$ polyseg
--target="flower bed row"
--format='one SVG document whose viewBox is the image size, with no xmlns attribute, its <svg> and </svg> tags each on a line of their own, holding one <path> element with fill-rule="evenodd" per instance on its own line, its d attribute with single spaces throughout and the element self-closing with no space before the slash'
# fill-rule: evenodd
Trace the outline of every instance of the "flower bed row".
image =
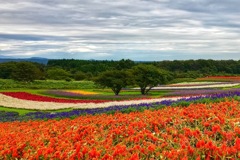
<svg viewBox="0 0 240 160">
<path fill-rule="evenodd" d="M 165 85 L 168 86 L 183 87 L 183 86 L 186 87 L 197 86 L 210 85 L 225 84 L 229 84 L 233 82 L 207 82 L 203 81 L 205 82 L 185 82 L 173 84 Z"/>
<path fill-rule="evenodd" d="M 83 95 L 95 95 L 100 93 L 88 91 L 80 90 L 66 90 L 66 92 L 71 93 L 73 93 Z"/>
<path fill-rule="evenodd" d="M 14 113 L 10 113 L 6 112 L 2 113 L 2 116 L 0 116 L 0 121 L 4 122 L 5 121 L 14 121 L 18 120 L 20 121 L 25 120 L 46 119 L 53 119 L 72 118 L 77 117 L 81 115 L 87 115 L 91 114 L 92 115 L 96 114 L 109 113 L 114 113 L 118 111 L 125 113 L 126 112 L 128 113 L 134 111 L 142 111 L 146 109 L 156 109 L 156 110 L 164 107 L 165 106 L 187 106 L 191 104 L 192 103 L 196 103 L 209 102 L 218 101 L 219 99 L 226 98 L 238 97 L 240 96 L 240 92 L 238 91 L 234 91 L 236 92 L 231 92 L 215 94 L 190 97 L 175 99 L 169 99 L 153 102 L 144 102 L 136 104 L 132 104 L 124 105 L 122 104 L 109 106 L 98 108 L 77 109 L 67 112 L 31 112 L 23 116 L 19 116 L 18 114 Z"/>
<path fill-rule="evenodd" d="M 201 85 L 185 86 L 161 86 L 151 88 L 154 90 L 154 89 L 157 90 L 168 90 L 183 89 L 200 89 L 215 88 L 219 88 L 232 87 L 240 85 L 240 83 L 238 82 L 236 83 L 223 83 L 219 84 L 205 85 Z"/>
<path fill-rule="evenodd" d="M 240 103 L 237 101 L 225 101 L 225 102 L 210 104 L 192 104 L 188 107 L 179 107 L 171 108 L 167 107 L 163 109 L 154 111 L 146 110 L 143 112 L 132 112 L 128 114 L 117 113 L 113 115 L 108 115 L 82 116 L 72 120 L 69 119 L 41 121 L 15 122 L 10 122 L 0 123 L 0 159 L 128 159 L 132 160 L 145 159 L 169 159 L 173 160 L 182 159 L 195 159 L 199 160 L 204 159 L 240 159 L 240 127 L 239 123 L 240 115 Z"/>
<path fill-rule="evenodd" d="M 118 96 L 112 95 L 96 94 L 88 95 L 81 94 L 78 92 L 70 92 L 63 90 L 48 90 L 44 92 L 42 94 L 55 96 L 62 97 L 76 98 L 83 99 L 88 99 L 95 100 L 93 99 L 109 100 L 114 101 L 129 100 L 152 99 L 152 98 L 148 96 L 138 95 L 122 95 Z"/>
<path fill-rule="evenodd" d="M 209 77 L 199 78 L 197 80 L 212 81 L 225 81 L 236 82 L 240 82 L 240 76 L 207 76 Z"/>
<path fill-rule="evenodd" d="M 215 94 L 223 93 L 234 92 L 240 92 L 240 88 L 235 88 L 237 89 L 230 89 L 226 90 L 218 89 L 203 89 L 187 90 L 176 90 L 168 93 L 167 95 L 170 96 L 193 96 L 200 95 Z"/>
<path fill-rule="evenodd" d="M 66 103 L 99 103 L 108 102 L 108 100 L 82 100 L 70 99 L 56 98 L 50 97 L 39 95 L 32 94 L 25 92 L 0 92 L 2 94 L 16 98 L 26 100 L 36 101 L 43 102 L 49 102 Z"/>
</svg>

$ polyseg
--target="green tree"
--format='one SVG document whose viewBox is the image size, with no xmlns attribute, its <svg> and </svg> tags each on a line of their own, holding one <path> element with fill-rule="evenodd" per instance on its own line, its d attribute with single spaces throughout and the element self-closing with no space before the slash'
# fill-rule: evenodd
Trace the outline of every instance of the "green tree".
<svg viewBox="0 0 240 160">
<path fill-rule="evenodd" d="M 133 61 L 129 59 L 125 59 L 127 60 L 123 59 L 121 60 L 115 63 L 118 63 L 116 65 L 116 69 L 119 70 L 129 69 L 133 67 L 135 65 L 134 61 Z"/>
<path fill-rule="evenodd" d="M 50 68 L 52 69 L 48 69 L 47 72 L 47 78 L 55 80 L 67 80 L 65 79 L 70 78 L 71 74 L 65 70 L 60 68 Z"/>
<path fill-rule="evenodd" d="M 0 78 L 7 79 L 13 78 L 11 77 L 13 72 L 16 68 L 16 62 L 7 62 L 5 63 L 0 63 Z"/>
<path fill-rule="evenodd" d="M 158 69 L 158 68 L 152 65 L 141 64 L 132 68 L 131 71 L 133 79 L 133 83 L 139 86 L 141 91 L 141 94 L 145 95 L 146 94 L 154 87 L 160 84 L 164 84 L 168 82 L 171 78 L 170 74 L 167 71 Z"/>
<path fill-rule="evenodd" d="M 87 78 L 86 74 L 81 71 L 79 71 L 74 74 L 74 79 L 78 81 L 81 80 L 83 80 Z"/>
<path fill-rule="evenodd" d="M 122 71 L 115 70 L 111 70 L 113 71 L 107 71 L 103 72 L 96 78 L 94 80 L 95 83 L 105 88 L 106 87 L 107 87 L 111 88 L 115 95 L 119 95 L 120 92 L 122 88 L 127 86 L 129 81 L 129 75 L 126 71 L 120 70 Z"/>
<path fill-rule="evenodd" d="M 43 74 L 37 66 L 30 62 L 19 62 L 16 64 L 16 68 L 14 69 L 12 73 L 12 77 L 14 80 L 27 82 L 31 82 L 37 79 L 41 78 L 41 77 Z"/>
</svg>

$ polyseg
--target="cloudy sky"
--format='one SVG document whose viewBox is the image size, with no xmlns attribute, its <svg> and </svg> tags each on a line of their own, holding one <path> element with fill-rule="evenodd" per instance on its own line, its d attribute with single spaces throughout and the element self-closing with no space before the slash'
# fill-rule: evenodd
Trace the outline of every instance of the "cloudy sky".
<svg viewBox="0 0 240 160">
<path fill-rule="evenodd" d="M 41 57 L 58 59 L 67 58 L 81 59 L 112 60 L 126 59 L 139 60 L 164 60 L 187 59 L 240 59 L 240 0 L 121 0 L 117 1 L 109 0 L 9 0 L 0 0 L 0 56 L 24 58 L 25 57 Z"/>
</svg>

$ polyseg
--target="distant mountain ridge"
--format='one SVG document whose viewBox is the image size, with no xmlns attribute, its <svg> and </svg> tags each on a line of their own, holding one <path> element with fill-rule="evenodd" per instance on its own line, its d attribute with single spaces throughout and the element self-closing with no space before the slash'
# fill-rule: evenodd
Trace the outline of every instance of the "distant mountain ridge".
<svg viewBox="0 0 240 160">
<path fill-rule="evenodd" d="M 48 63 L 48 59 L 46 58 L 38 57 L 24 58 L 15 58 L 11 57 L 3 56 L 0 55 L 0 63 L 9 62 L 19 62 L 24 61 L 35 62 L 43 64 L 47 64 Z"/>
</svg>

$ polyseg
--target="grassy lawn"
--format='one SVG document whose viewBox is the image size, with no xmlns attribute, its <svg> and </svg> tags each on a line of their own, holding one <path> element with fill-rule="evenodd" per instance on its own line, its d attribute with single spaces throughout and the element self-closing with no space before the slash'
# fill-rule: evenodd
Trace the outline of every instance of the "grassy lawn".
<svg viewBox="0 0 240 160">
<path fill-rule="evenodd" d="M 136 90 L 125 90 L 125 89 L 120 92 L 118 96 L 115 96 L 112 90 L 110 89 L 90 89 L 86 90 L 82 90 L 80 91 L 94 92 L 98 94 L 88 95 L 80 95 L 82 94 L 68 95 L 64 94 L 64 95 L 61 94 L 48 92 L 47 90 L 43 91 L 43 90 L 38 92 L 37 94 L 41 93 L 40 94 L 52 97 L 70 98 L 73 99 L 80 99 L 97 100 L 95 99 L 104 100 L 125 100 L 139 98 L 149 98 L 162 97 L 167 95 L 167 94 L 172 91 L 166 90 L 154 90 L 150 91 L 147 95 L 141 95 L 140 91 Z M 63 89 L 62 91 L 64 91 Z"/>
<path fill-rule="evenodd" d="M 40 110 L 36 110 L 24 109 L 12 108 L 0 106 L 0 111 L 13 112 L 18 112 L 20 116 L 21 115 L 24 115 L 31 112 L 35 112 L 39 111 L 44 112 L 67 112 L 73 110 L 71 109 L 65 109 L 53 110 L 49 110 L 45 111 L 47 110 L 44 111 Z"/>
<path fill-rule="evenodd" d="M 37 81 L 27 83 L 23 82 L 18 82 L 8 79 L 0 79 L 0 90 L 7 90 L 12 89 L 10 90 L 19 89 L 91 89 L 96 88 L 96 87 L 92 81 L 70 81 L 70 82 L 59 80 L 35 80 Z"/>
</svg>

